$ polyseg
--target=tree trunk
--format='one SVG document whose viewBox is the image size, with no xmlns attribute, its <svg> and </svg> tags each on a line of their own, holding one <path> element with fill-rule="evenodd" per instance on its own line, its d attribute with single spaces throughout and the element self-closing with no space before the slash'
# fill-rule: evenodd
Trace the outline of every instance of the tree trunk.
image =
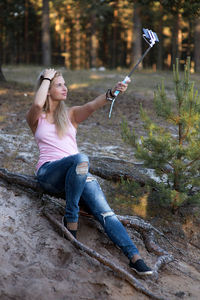
<svg viewBox="0 0 200 300">
<path fill-rule="evenodd" d="M 133 53 L 134 63 L 136 63 L 142 55 L 142 26 L 140 16 L 140 4 L 136 3 L 135 3 L 134 7 L 133 24 L 134 29 L 133 32 Z M 142 69 L 142 63 L 140 63 L 138 67 L 138 69 Z"/>
<path fill-rule="evenodd" d="M 200 16 L 196 21 L 195 27 L 194 42 L 194 54 L 195 70 L 196 72 L 200 72 Z"/>
<path fill-rule="evenodd" d="M 80 69 L 81 65 L 81 30 L 80 17 L 80 13 L 78 11 L 78 6 L 77 8 L 76 20 L 75 29 L 76 35 L 75 40 L 76 46 L 75 44 L 76 50 L 76 69 Z"/>
<path fill-rule="evenodd" d="M 172 66 L 176 63 L 176 58 L 180 58 L 182 47 L 182 33 L 180 28 L 181 16 L 181 15 L 178 11 L 177 14 L 174 15 L 173 20 L 172 37 L 172 62 L 171 60 Z"/>
<path fill-rule="evenodd" d="M 114 4 L 113 18 L 113 22 L 112 37 L 111 41 L 112 49 L 111 66 L 111 68 L 116 68 L 117 66 L 117 34 L 118 18 L 118 0 L 116 0 Z"/>
<path fill-rule="evenodd" d="M 2 63 L 3 49 L 2 44 L 3 46 L 2 39 L 2 34 L 0 31 L 0 82 L 6 81 L 6 80 L 2 71 Z"/>
<path fill-rule="evenodd" d="M 160 70 L 164 69 L 163 68 L 163 62 L 164 58 L 163 51 L 163 8 L 161 4 L 160 7 L 160 16 L 158 30 L 159 46 L 160 47 L 157 47 L 158 54 L 157 57 L 157 68 Z"/>
<path fill-rule="evenodd" d="M 96 35 L 96 19 L 95 15 L 92 15 L 91 18 L 91 29 L 90 44 L 91 48 L 90 53 L 90 68 L 96 68 L 97 66 L 97 57 L 98 41 Z"/>
<path fill-rule="evenodd" d="M 49 13 L 49 0 L 43 0 L 42 19 L 42 64 L 47 67 L 51 65 L 51 49 L 50 32 Z"/>
<path fill-rule="evenodd" d="M 0 63 L 0 82 L 5 82 L 6 80 L 4 75 L 2 71 L 1 61 Z"/>
<path fill-rule="evenodd" d="M 28 38 L 28 33 L 29 29 L 28 26 L 28 22 L 29 14 L 28 16 L 29 5 L 28 0 L 25 0 L 25 15 L 24 32 L 24 46 L 25 50 L 24 57 L 25 61 L 23 61 L 27 64 L 29 64 L 29 59 Z"/>
</svg>

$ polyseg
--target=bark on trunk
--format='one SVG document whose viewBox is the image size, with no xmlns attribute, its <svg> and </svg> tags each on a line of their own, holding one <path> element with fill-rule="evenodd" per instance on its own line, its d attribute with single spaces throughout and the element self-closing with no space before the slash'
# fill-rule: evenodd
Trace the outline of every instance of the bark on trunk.
<svg viewBox="0 0 200 300">
<path fill-rule="evenodd" d="M 160 70 L 164 69 L 163 68 L 163 62 L 164 58 L 163 51 L 163 17 L 164 13 L 163 11 L 163 7 L 164 6 L 160 5 L 160 17 L 158 31 L 159 43 L 159 47 L 157 47 L 158 54 L 157 57 L 157 68 Z"/>
<path fill-rule="evenodd" d="M 134 12 L 133 21 L 134 25 L 133 36 L 133 51 L 134 63 L 136 63 L 142 55 L 142 26 L 140 16 L 140 4 L 136 3 L 135 2 L 134 8 Z M 141 62 L 138 66 L 138 69 L 142 70 L 142 64 Z"/>
<path fill-rule="evenodd" d="M 97 56 L 98 46 L 98 42 L 96 34 L 96 17 L 97 16 L 93 15 L 91 17 L 90 40 L 90 68 L 97 68 L 98 64 L 97 65 L 97 60 L 98 54 Z"/>
<path fill-rule="evenodd" d="M 174 15 L 173 20 L 172 37 L 172 62 L 171 60 L 172 66 L 176 63 L 176 58 L 180 58 L 182 47 L 182 32 L 180 28 L 181 16 L 180 12 L 178 11 L 177 10 L 177 14 Z"/>
<path fill-rule="evenodd" d="M 50 33 L 49 14 L 49 0 L 43 0 L 43 4 L 42 19 L 42 61 L 43 65 L 49 67 L 51 64 L 51 48 Z"/>
<path fill-rule="evenodd" d="M 195 70 L 196 72 L 200 72 L 200 17 L 199 17 L 196 22 L 195 27 L 195 33 L 194 40 L 195 38 L 194 45 L 194 54 Z"/>
<path fill-rule="evenodd" d="M 6 80 L 4 75 L 2 71 L 2 67 L 3 59 L 2 60 L 3 54 L 3 48 L 2 37 L 2 33 L 0 29 L 0 82 L 5 82 Z"/>
<path fill-rule="evenodd" d="M 2 67 L 0 63 L 0 82 L 5 82 L 6 80 L 4 75 L 2 71 Z"/>
</svg>

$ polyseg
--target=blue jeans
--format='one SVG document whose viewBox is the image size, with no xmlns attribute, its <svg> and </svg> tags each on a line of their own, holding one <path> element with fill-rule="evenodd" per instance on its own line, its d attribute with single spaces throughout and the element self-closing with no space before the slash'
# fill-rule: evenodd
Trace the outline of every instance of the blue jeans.
<svg viewBox="0 0 200 300">
<path fill-rule="evenodd" d="M 103 192 L 96 179 L 88 172 L 89 168 L 89 162 L 88 158 L 85 154 L 79 153 L 78 154 L 69 156 L 62 159 L 51 162 L 47 162 L 40 167 L 37 173 L 37 178 L 40 185 L 44 191 L 55 194 L 60 194 L 64 193 L 66 198 L 66 202 L 65 217 L 67 222 L 77 222 L 79 214 L 79 204 L 80 198 L 83 203 L 101 224 L 109 237 L 117 246 L 121 248 L 124 254 L 130 259 L 136 254 L 139 254 L 138 250 L 130 238 L 126 230 L 108 204 Z"/>
</svg>

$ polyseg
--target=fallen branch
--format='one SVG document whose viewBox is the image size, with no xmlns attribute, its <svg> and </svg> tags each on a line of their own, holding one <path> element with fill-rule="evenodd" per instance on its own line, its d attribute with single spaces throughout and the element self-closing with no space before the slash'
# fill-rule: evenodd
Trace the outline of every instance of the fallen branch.
<svg viewBox="0 0 200 300">
<path fill-rule="evenodd" d="M 70 241 L 77 249 L 81 250 L 87 254 L 91 257 L 94 258 L 104 265 L 110 268 L 116 273 L 123 279 L 127 281 L 134 288 L 138 291 L 150 297 L 150 299 L 160 300 L 164 300 L 164 298 L 156 295 L 151 292 L 144 287 L 139 280 L 138 280 L 132 275 L 125 270 L 118 266 L 117 266 L 112 262 L 105 257 L 95 251 L 77 240 L 71 234 L 62 224 L 52 217 L 48 212 L 44 211 L 43 213 L 48 219 L 54 225 L 61 230 L 61 231 Z"/>
</svg>

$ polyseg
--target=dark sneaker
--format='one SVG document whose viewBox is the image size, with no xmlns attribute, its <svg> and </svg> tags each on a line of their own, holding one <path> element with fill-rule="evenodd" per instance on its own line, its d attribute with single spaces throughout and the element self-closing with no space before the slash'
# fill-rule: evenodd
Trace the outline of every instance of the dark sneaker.
<svg viewBox="0 0 200 300">
<path fill-rule="evenodd" d="M 134 264 L 131 260 L 129 264 L 129 265 L 137 274 L 142 275 L 149 275 L 153 274 L 153 270 L 147 266 L 143 260 L 142 259 L 138 259 Z"/>
<path fill-rule="evenodd" d="M 77 230 L 71 230 L 67 228 L 67 223 L 65 217 L 64 218 L 63 216 L 62 221 L 63 224 L 74 237 L 74 238 L 78 238 L 76 237 L 77 235 Z"/>
</svg>

